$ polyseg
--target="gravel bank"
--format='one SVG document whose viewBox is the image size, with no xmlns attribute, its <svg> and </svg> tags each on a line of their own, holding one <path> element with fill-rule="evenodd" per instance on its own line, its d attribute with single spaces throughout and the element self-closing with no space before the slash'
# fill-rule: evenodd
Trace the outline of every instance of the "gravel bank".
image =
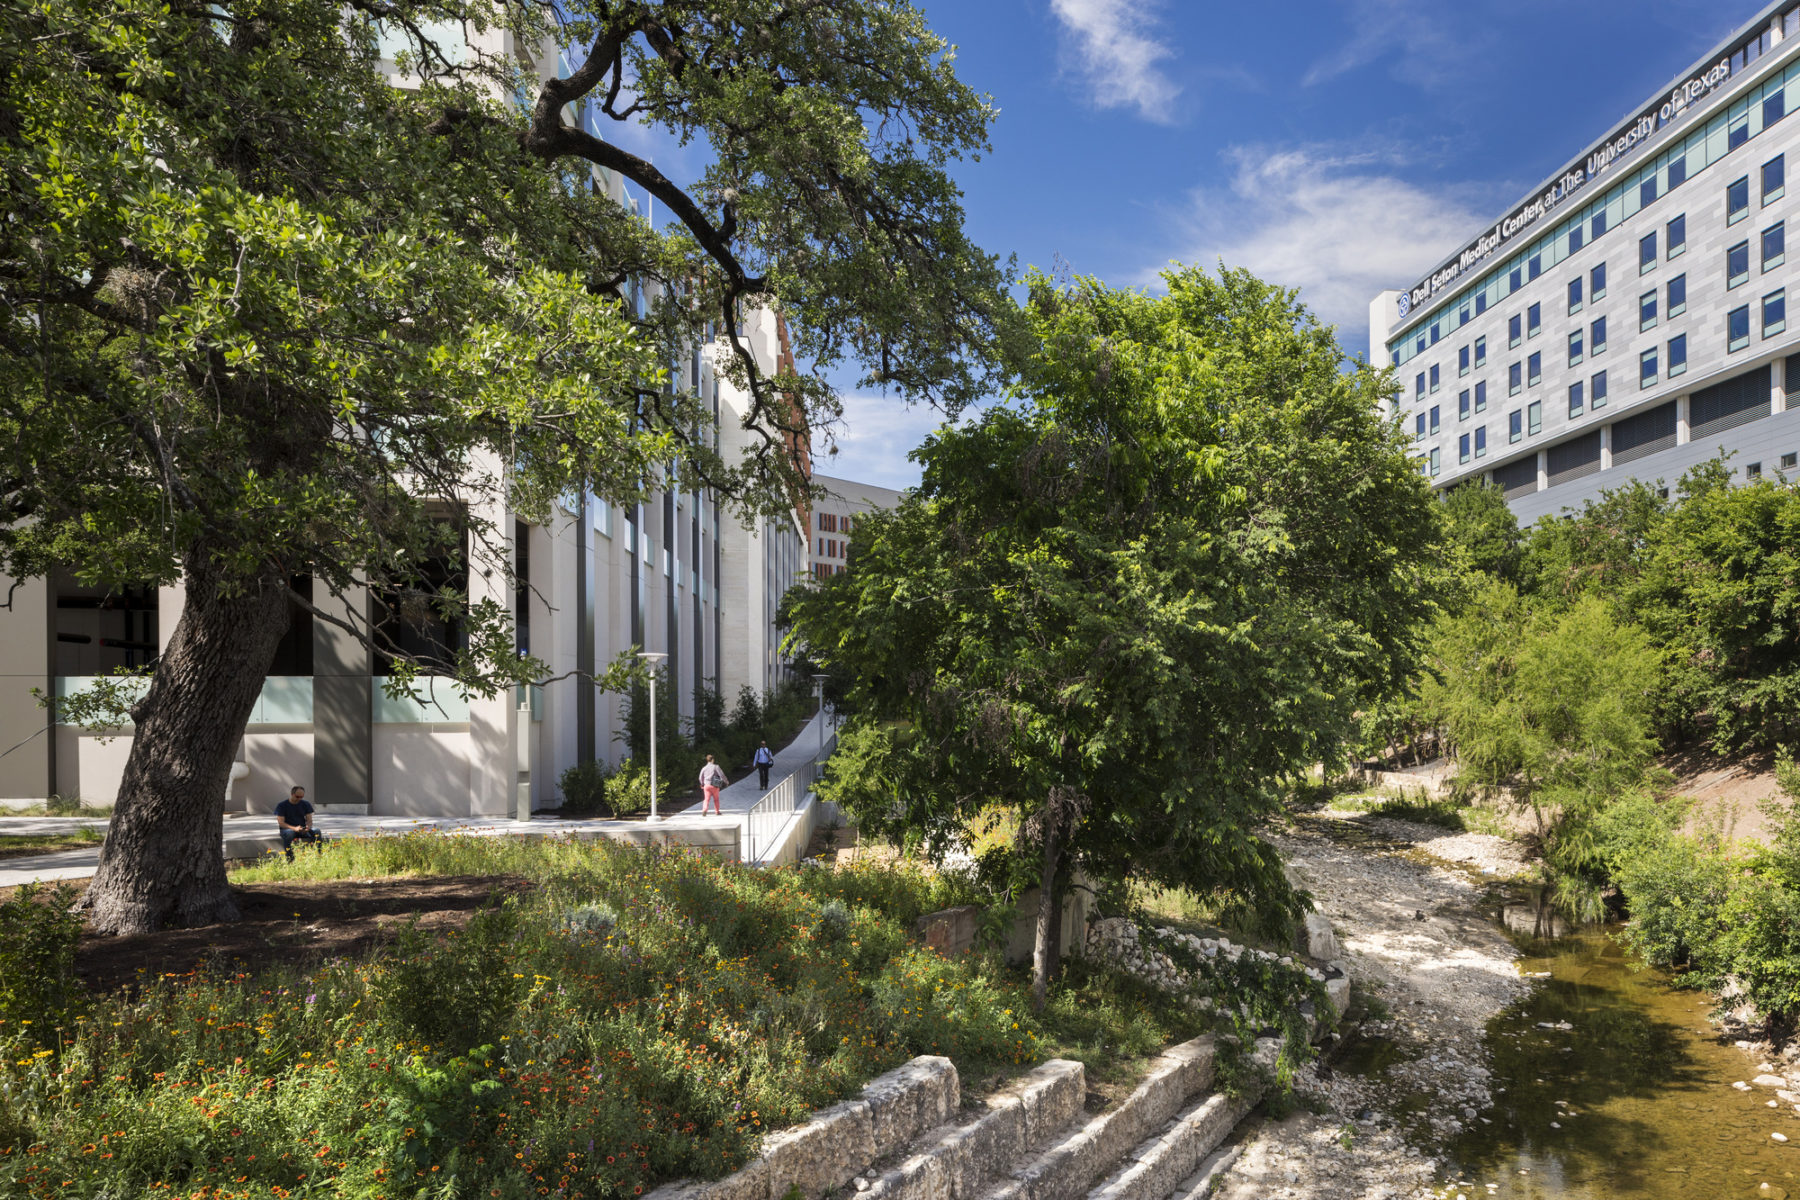
<svg viewBox="0 0 1800 1200">
<path fill-rule="evenodd" d="M 1352 980 L 1372 1011 L 1359 1030 L 1365 1041 L 1334 1068 L 1308 1068 L 1296 1084 L 1305 1107 L 1318 1108 L 1249 1131 L 1245 1151 L 1214 1192 L 1227 1200 L 1409 1200 L 1431 1196 L 1438 1163 L 1425 1148 L 1443 1144 L 1490 1104 L 1488 1064 L 1480 1044 L 1484 1023 L 1529 987 L 1514 966 L 1516 950 L 1475 905 L 1483 892 L 1476 878 L 1516 876 L 1524 866 L 1515 846 L 1489 835 L 1459 834 L 1389 818 L 1327 813 L 1304 818 L 1277 839 L 1296 883 L 1310 890 L 1336 930 Z M 1373 1059 L 1383 1059 L 1388 1069 L 1358 1074 Z M 1426 855 L 1447 857 L 1456 867 Z"/>
</svg>

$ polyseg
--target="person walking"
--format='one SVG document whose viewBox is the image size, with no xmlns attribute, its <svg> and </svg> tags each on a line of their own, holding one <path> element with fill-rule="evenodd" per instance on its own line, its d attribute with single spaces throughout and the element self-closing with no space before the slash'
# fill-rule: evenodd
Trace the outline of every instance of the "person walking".
<svg viewBox="0 0 1800 1200">
<path fill-rule="evenodd" d="M 753 761 L 759 773 L 759 789 L 766 792 L 769 787 L 769 778 L 774 759 L 766 741 L 762 741 L 755 753 Z"/>
<path fill-rule="evenodd" d="M 703 794 L 702 815 L 706 815 L 706 805 L 710 802 L 716 815 L 722 815 L 721 798 L 721 789 L 727 782 L 727 777 L 714 760 L 714 755 L 708 754 L 699 776 L 699 781 Z"/>
</svg>

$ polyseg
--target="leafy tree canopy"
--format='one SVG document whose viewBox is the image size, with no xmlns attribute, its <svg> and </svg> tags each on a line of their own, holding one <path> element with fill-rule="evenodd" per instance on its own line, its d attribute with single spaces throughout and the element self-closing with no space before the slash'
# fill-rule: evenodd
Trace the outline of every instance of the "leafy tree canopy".
<svg viewBox="0 0 1800 1200">
<path fill-rule="evenodd" d="M 1444 576 L 1441 519 L 1398 434 L 1376 416 L 1390 379 L 1365 369 L 1342 374 L 1340 349 L 1291 294 L 1241 273 L 1170 272 L 1166 297 L 1031 277 L 1027 313 L 1033 338 L 1014 403 L 935 436 L 919 452 L 924 481 L 894 512 L 860 517 L 849 568 L 793 604 L 794 635 L 833 677 L 851 680 L 853 720 L 842 735 L 826 790 L 858 811 L 867 828 L 917 838 L 940 850 L 966 838 L 996 811 L 1011 815 L 1019 835 L 1007 865 L 1020 883 L 1042 884 L 1037 963 L 1040 990 L 1055 961 L 1050 916 L 1065 860 L 1105 883 L 1140 878 L 1228 897 L 1276 927 L 1300 907 L 1258 825 L 1278 804 L 1278 782 L 1337 750 L 1358 707 L 1393 692 L 1407 676 Z"/>
<path fill-rule="evenodd" d="M 911 5 L 880 0 L 498 3 L 487 0 L 21 0 L 0 16 L 0 571 L 27 578 L 66 564 L 84 584 L 185 583 L 186 606 L 149 689 L 131 710 L 138 729 L 93 897 L 116 929 L 212 919 L 231 911 L 217 861 L 112 902 L 126 861 L 217 859 L 213 811 L 237 739 L 292 606 L 313 607 L 289 580 L 309 574 L 338 598 L 367 582 L 465 622 L 453 670 L 467 686 L 487 692 L 542 669 L 516 655 L 505 609 L 424 579 L 419 565 L 449 542 L 503 575 L 511 568 L 501 510 L 546 517 L 553 497 L 584 488 L 626 502 L 671 465 L 686 486 L 715 485 L 750 512 L 790 503 L 795 439 L 833 416 L 830 392 L 813 376 L 761 374 L 735 326 L 746 305 L 771 304 L 786 317 L 799 354 L 820 364 L 857 363 L 867 379 L 952 409 L 988 385 L 991 343 L 1008 308 L 1000 269 L 965 240 L 949 161 L 982 151 L 992 108 L 955 78 L 945 48 Z M 726 464 L 711 449 L 711 407 L 676 384 L 677 351 L 712 330 L 722 337 L 732 378 L 752 394 L 750 460 Z M 640 119 L 709 146 L 713 164 L 689 190 L 589 129 Z M 652 230 L 597 187 L 595 168 L 618 173 L 676 219 L 671 231 Z M 314 617 L 381 639 L 353 605 L 326 605 Z M 545 80 L 521 62 L 547 49 L 571 68 Z M 664 284 L 662 301 L 644 315 L 627 298 L 645 282 Z M 152 856 L 133 830 L 157 826 L 178 840 Z M 410 86 L 393 87 L 382 54 L 392 54 Z"/>
</svg>

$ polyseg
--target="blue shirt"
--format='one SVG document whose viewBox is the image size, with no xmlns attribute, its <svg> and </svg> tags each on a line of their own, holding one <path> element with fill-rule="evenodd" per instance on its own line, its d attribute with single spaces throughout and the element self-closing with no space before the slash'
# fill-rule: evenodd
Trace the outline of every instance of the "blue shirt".
<svg viewBox="0 0 1800 1200">
<path fill-rule="evenodd" d="M 773 756 L 770 750 L 765 746 L 757 748 L 753 761 L 757 765 L 772 765 L 773 761 Z"/>
</svg>

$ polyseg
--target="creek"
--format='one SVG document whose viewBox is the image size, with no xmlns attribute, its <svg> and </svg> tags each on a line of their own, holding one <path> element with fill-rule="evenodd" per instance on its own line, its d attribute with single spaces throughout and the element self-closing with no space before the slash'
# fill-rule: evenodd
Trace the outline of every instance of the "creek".
<svg viewBox="0 0 1800 1200">
<path fill-rule="evenodd" d="M 1743 1093 L 1731 1085 L 1756 1076 L 1756 1062 L 1717 1035 L 1707 1022 L 1708 996 L 1674 988 L 1665 974 L 1641 967 L 1605 928 L 1568 929 L 1533 905 L 1509 906 L 1501 915 L 1521 948 L 1520 972 L 1541 976 L 1532 991 L 1489 1021 L 1484 1036 L 1493 1066 L 1493 1106 L 1441 1152 L 1447 1165 L 1441 1195 L 1504 1200 L 1781 1200 L 1800 1195 L 1800 1113 L 1762 1086 Z M 1777 1132 L 1794 1139 L 1784 1145 L 1770 1137 Z M 1364 1051 L 1376 1070 L 1380 1055 Z"/>
</svg>

